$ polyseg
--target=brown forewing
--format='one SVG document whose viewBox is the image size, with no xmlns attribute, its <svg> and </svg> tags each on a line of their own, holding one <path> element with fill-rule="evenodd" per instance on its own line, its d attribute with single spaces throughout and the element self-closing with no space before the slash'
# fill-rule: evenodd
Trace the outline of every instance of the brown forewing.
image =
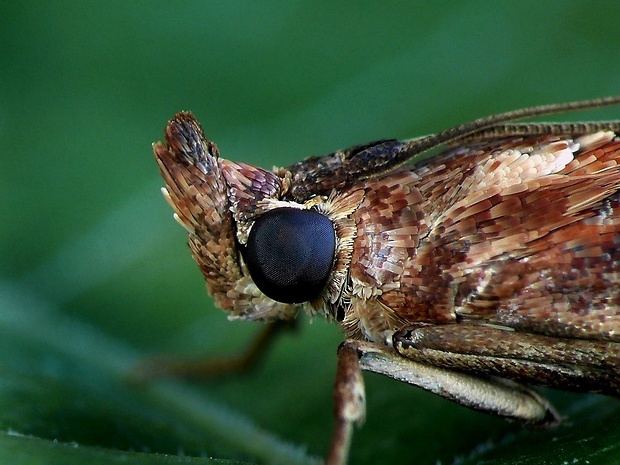
<svg viewBox="0 0 620 465">
<path fill-rule="evenodd" d="M 393 312 L 389 317 L 405 324 L 462 322 L 500 325 L 547 335 L 620 341 L 620 290 L 620 142 L 609 132 L 574 140 L 568 137 L 519 138 L 464 145 L 407 170 L 402 170 L 377 180 L 366 180 L 366 198 L 356 213 L 358 229 L 350 275 L 362 284 L 376 288 L 382 311 Z"/>
</svg>

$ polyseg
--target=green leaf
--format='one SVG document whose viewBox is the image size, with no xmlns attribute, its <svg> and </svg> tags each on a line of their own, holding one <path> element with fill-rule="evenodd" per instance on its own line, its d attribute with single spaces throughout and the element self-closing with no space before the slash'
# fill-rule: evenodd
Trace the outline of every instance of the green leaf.
<svg viewBox="0 0 620 465">
<path fill-rule="evenodd" d="M 138 385 L 130 379 L 132 371 L 141 360 L 140 356 L 118 342 L 110 339 L 88 326 L 56 312 L 51 307 L 14 287 L 2 286 L 0 290 L 0 307 L 4 309 L 0 316 L 3 380 L 0 390 L 1 423 L 4 429 L 18 435 L 29 435 L 68 443 L 96 445 L 113 449 L 151 451 L 168 454 L 186 454 L 200 456 L 235 449 L 254 457 L 268 457 L 273 463 L 313 463 L 301 450 L 283 443 L 268 432 L 256 427 L 250 420 L 211 400 L 201 392 L 177 383 L 153 383 Z"/>
<path fill-rule="evenodd" d="M 214 465 L 241 465 L 241 462 L 204 458 L 185 457 L 176 455 L 151 454 L 134 452 L 118 451 L 93 447 L 82 446 L 76 443 L 72 444 L 63 443 L 32 437 L 27 437 L 12 433 L 0 433 L 0 461 L 14 465 L 35 465 L 43 463 L 47 465 L 63 465 L 69 463 L 87 463 L 91 465 L 109 465 L 113 464 L 136 465 L 171 465 L 178 464 L 203 465 L 207 464 Z"/>
</svg>

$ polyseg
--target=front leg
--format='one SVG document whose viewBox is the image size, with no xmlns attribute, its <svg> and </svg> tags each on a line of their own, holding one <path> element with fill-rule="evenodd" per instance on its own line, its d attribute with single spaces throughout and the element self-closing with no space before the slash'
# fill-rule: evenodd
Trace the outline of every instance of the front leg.
<svg viewBox="0 0 620 465">
<path fill-rule="evenodd" d="M 513 380 L 522 383 L 543 385 L 557 389 L 581 392 L 596 392 L 620 397 L 620 343 L 612 341 L 565 338 L 529 333 L 499 326 L 461 323 L 450 325 L 426 326 L 400 331 L 393 336 L 393 347 L 400 356 L 423 363 L 468 373 L 475 376 L 496 376 Z"/>
<path fill-rule="evenodd" d="M 548 401 L 529 388 L 504 379 L 470 374 L 406 358 L 387 347 L 366 342 L 352 341 L 351 344 L 357 347 L 361 369 L 383 375 L 429 391 L 467 407 L 480 411 L 500 416 L 532 426 L 550 426 L 558 423 L 560 418 Z"/>
<path fill-rule="evenodd" d="M 339 348 L 336 378 L 334 389 L 334 404 L 335 424 L 329 453 L 326 460 L 326 465 L 342 465 L 346 464 L 351 441 L 353 425 L 361 425 L 365 417 L 365 390 L 361 370 L 358 351 L 346 340 Z"/>
<path fill-rule="evenodd" d="M 338 364 L 334 394 L 336 422 L 329 454 L 325 465 L 342 465 L 346 463 L 353 425 L 361 423 L 364 418 L 364 388 L 361 372 L 363 370 L 385 375 L 389 377 L 424 389 L 473 409 L 497 415 L 532 426 L 552 426 L 560 422 L 560 418 L 551 405 L 535 392 L 514 382 L 500 378 L 476 376 L 408 359 L 387 346 L 360 340 L 347 340 L 339 347 Z"/>
</svg>

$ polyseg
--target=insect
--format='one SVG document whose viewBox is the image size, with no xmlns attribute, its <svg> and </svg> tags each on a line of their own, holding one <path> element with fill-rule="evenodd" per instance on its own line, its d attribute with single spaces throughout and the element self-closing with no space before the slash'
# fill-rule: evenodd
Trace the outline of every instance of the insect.
<svg viewBox="0 0 620 465">
<path fill-rule="evenodd" d="M 426 389 L 463 405 L 529 425 L 552 426 L 559 422 L 559 414 L 528 384 L 543 385 L 564 390 L 620 395 L 620 155 L 619 120 L 582 123 L 505 123 L 528 117 L 620 104 L 619 96 L 586 101 L 529 108 L 484 118 L 432 135 L 405 141 L 383 140 L 312 158 L 272 171 L 220 158 L 216 145 L 206 139 L 202 128 L 191 113 L 178 113 L 165 129 L 166 143 L 154 143 L 154 152 L 166 186 L 162 191 L 175 212 L 175 218 L 188 232 L 191 251 L 202 272 L 215 302 L 233 318 L 273 322 L 293 319 L 301 312 L 323 316 L 339 324 L 347 338 L 339 347 L 335 394 L 335 426 L 326 464 L 346 464 L 353 426 L 362 422 L 365 414 L 362 371 L 374 372 Z M 446 148 L 433 158 L 417 159 L 420 154 L 444 144 Z"/>
</svg>

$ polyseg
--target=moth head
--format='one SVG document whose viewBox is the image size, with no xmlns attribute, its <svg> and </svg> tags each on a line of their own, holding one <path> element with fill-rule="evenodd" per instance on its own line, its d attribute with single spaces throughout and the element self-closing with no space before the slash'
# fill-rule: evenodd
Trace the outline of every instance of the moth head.
<svg viewBox="0 0 620 465">
<path fill-rule="evenodd" d="M 335 314 L 334 305 L 339 299 L 350 259 L 355 228 L 350 216 L 361 200 L 361 195 L 316 197 L 299 204 L 287 196 L 290 190 L 291 176 L 286 170 L 268 171 L 246 164 L 221 159 L 216 145 L 207 140 L 200 125 L 191 113 L 179 113 L 168 123 L 165 133 L 166 142 L 154 143 L 154 152 L 166 185 L 162 191 L 175 212 L 175 218 L 188 232 L 190 249 L 206 280 L 208 289 L 222 309 L 229 311 L 231 317 L 258 320 L 286 319 L 295 316 L 301 307 L 310 313 Z"/>
</svg>

